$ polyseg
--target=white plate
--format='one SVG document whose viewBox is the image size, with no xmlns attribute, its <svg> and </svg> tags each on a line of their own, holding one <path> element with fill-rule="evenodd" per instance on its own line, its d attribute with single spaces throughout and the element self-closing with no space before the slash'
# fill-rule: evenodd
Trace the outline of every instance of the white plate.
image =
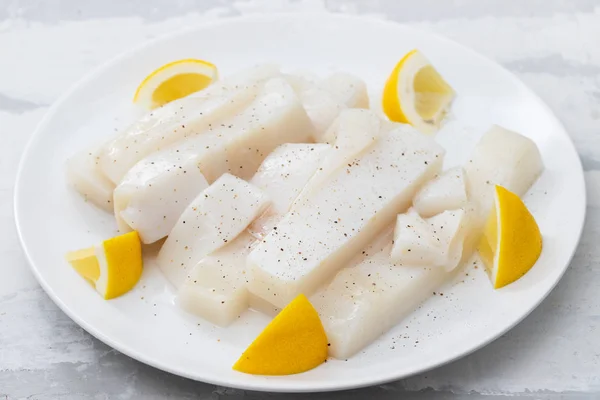
<svg viewBox="0 0 600 400">
<path fill-rule="evenodd" d="M 54 105 L 36 131 L 23 157 L 16 188 L 15 214 L 22 245 L 39 282 L 57 305 L 88 332 L 121 352 L 150 365 L 189 378 L 237 388 L 274 391 L 314 391 L 353 388 L 393 380 L 430 369 L 470 353 L 501 335 L 530 313 L 554 287 L 566 269 L 580 237 L 585 211 L 585 187 L 579 159 L 565 130 L 546 106 L 513 75 L 476 53 L 446 39 L 395 24 L 368 19 L 321 15 L 272 15 L 223 20 L 160 39 L 116 59 L 89 76 Z M 453 119 L 439 137 L 449 150 L 447 165 L 464 162 L 476 140 L 492 122 L 528 135 L 539 145 L 547 169 L 526 198 L 544 234 L 544 250 L 537 264 L 524 278 L 501 290 L 493 291 L 482 269 L 472 266 L 409 317 L 360 354 L 348 360 L 332 360 L 314 370 L 294 376 L 272 377 L 251 376 L 231 371 L 231 365 L 269 319 L 251 311 L 229 328 L 223 330 L 178 311 L 172 304 L 172 295 L 159 271 L 150 262 L 135 290 L 113 301 L 103 301 L 63 260 L 66 251 L 91 245 L 117 233 L 113 217 L 95 209 L 67 187 L 64 177 L 64 160 L 79 149 L 109 135 L 135 117 L 130 101 L 136 86 L 147 73 L 166 62 L 182 58 L 194 57 L 213 61 L 224 75 L 246 66 L 265 61 L 280 62 L 286 69 L 307 69 L 322 74 L 341 68 L 365 78 L 375 94 L 400 56 L 416 47 L 424 52 L 458 92 Z"/>
</svg>

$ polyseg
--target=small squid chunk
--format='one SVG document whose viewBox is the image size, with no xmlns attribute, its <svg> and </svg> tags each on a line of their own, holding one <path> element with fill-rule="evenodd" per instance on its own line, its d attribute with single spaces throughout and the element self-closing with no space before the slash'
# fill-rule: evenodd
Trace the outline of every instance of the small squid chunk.
<svg viewBox="0 0 600 400">
<path fill-rule="evenodd" d="M 499 185 L 520 196 L 524 195 L 543 171 L 544 167 L 539 150 L 532 140 L 520 134 L 495 125 L 483 136 L 473 151 L 471 159 L 466 166 L 466 172 L 469 194 L 472 198 L 486 214 L 492 206 L 495 186 Z"/>
<path fill-rule="evenodd" d="M 315 86 L 311 88 L 300 91 L 298 95 L 315 129 L 314 139 L 318 142 L 323 142 L 322 138 L 327 130 L 342 110 L 347 108 L 335 99 L 324 89 Z"/>
<path fill-rule="evenodd" d="M 317 169 L 312 177 L 305 186 L 295 202 L 299 203 L 312 192 L 319 189 L 322 183 L 333 173 L 340 168 L 347 167 L 348 163 L 355 159 L 360 153 L 378 140 L 386 131 L 388 127 L 383 120 L 370 110 L 356 109 L 348 109 L 341 112 L 339 116 L 334 122 L 327 132 L 327 136 L 332 147 Z"/>
<path fill-rule="evenodd" d="M 421 218 L 416 212 L 410 212 L 398 215 L 394 235 L 394 242 L 391 252 L 391 259 L 395 262 L 406 265 L 442 267 L 448 271 L 452 270 L 459 264 L 462 255 L 465 227 L 465 212 L 460 208 L 459 210 L 445 211 L 433 217 L 426 219 Z"/>
<path fill-rule="evenodd" d="M 419 265 L 405 265 L 390 260 L 390 252 L 392 245 L 391 232 L 384 234 L 372 243 L 361 250 L 363 255 L 338 272 L 334 279 L 311 297 L 311 301 L 319 313 L 330 344 L 329 355 L 339 359 L 345 359 L 355 354 L 398 323 L 414 310 L 445 282 L 452 275 L 442 268 Z"/>
<path fill-rule="evenodd" d="M 92 203 L 98 207 L 107 211 L 112 211 L 113 207 L 113 190 L 115 186 L 110 180 L 106 178 L 98 168 L 98 158 L 99 148 L 91 148 L 80 152 L 67 160 L 66 172 L 67 180 L 72 187 L 83 196 L 84 199 Z"/>
<path fill-rule="evenodd" d="M 464 207 L 468 201 L 466 189 L 466 179 L 464 171 L 462 167 L 455 167 L 444 172 L 439 176 L 424 185 L 413 200 L 413 206 L 420 215 L 425 218 L 431 217 L 447 210 L 455 210 Z"/>
<path fill-rule="evenodd" d="M 219 326 L 227 326 L 232 322 L 244 311 L 248 308 L 249 300 L 249 294 L 246 287 L 248 276 L 245 268 L 247 255 L 250 251 L 255 240 L 249 233 L 243 232 L 230 243 L 222 247 L 203 259 L 194 267 L 177 294 L 176 301 L 179 306 L 186 311 L 199 316 Z"/>
<path fill-rule="evenodd" d="M 271 200 L 271 205 L 267 211 L 250 225 L 249 230 L 256 238 L 261 239 L 270 232 L 279 220 L 287 211 L 309 181 L 322 164 L 323 160 L 328 158 L 332 150 L 332 146 L 323 143 L 311 144 L 302 144 L 288 143 L 280 146 L 271 153 L 263 162 L 250 182 L 267 193 Z"/>
<path fill-rule="evenodd" d="M 334 121 L 343 110 L 350 108 L 368 108 L 369 104 L 366 85 L 360 78 L 346 73 L 335 73 L 320 82 L 317 77 L 298 74 L 285 75 L 286 80 L 290 83 L 298 95 L 315 129 L 314 137 L 317 142 L 325 142 L 326 133 Z"/>
<path fill-rule="evenodd" d="M 180 217 L 158 254 L 158 262 L 161 269 L 169 281 L 178 289 L 189 275 L 195 265 L 209 254 L 235 239 L 250 223 L 268 207 L 269 201 L 265 193 L 251 184 L 229 174 L 225 174 L 210 186 L 199 194 L 188 206 Z"/>
<path fill-rule="evenodd" d="M 369 101 L 366 84 L 363 80 L 349 73 L 338 72 L 331 75 L 324 80 L 321 86 L 333 96 L 337 100 L 349 108 L 369 108 Z"/>
</svg>

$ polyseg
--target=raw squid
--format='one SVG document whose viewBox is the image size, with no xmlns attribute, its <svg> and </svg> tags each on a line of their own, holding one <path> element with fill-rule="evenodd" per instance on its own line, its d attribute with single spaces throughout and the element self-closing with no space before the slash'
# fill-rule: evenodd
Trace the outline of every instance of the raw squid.
<svg viewBox="0 0 600 400">
<path fill-rule="evenodd" d="M 261 239 L 270 232 L 282 215 L 285 214 L 306 185 L 326 159 L 331 156 L 332 146 L 325 144 L 285 144 L 280 146 L 266 158 L 250 182 L 268 193 L 272 201 L 271 207 L 249 227 L 249 231 L 257 238 Z"/>
<path fill-rule="evenodd" d="M 303 74 L 286 75 L 286 78 L 298 95 L 315 129 L 314 137 L 317 142 L 326 142 L 325 137 L 330 126 L 343 110 L 349 108 L 368 108 L 369 102 L 365 83 L 360 78 L 344 73 L 335 73 L 320 82 L 315 76 Z"/>
<path fill-rule="evenodd" d="M 423 187 L 415 196 L 413 200 L 413 206 L 420 215 L 425 218 L 431 217 L 440 213 L 446 210 L 453 210 L 461 208 L 468 202 L 466 187 L 466 179 L 463 167 L 455 167 L 443 172 L 443 173 L 426 184 Z"/>
<path fill-rule="evenodd" d="M 465 212 L 461 209 L 458 210 L 447 210 L 427 219 L 422 219 L 415 211 L 398 215 L 394 233 L 394 242 L 390 256 L 392 260 L 403 265 L 424 266 L 444 268 L 449 271 L 453 270 L 461 260 L 463 249 L 463 243 L 466 226 Z"/>
<path fill-rule="evenodd" d="M 363 249 L 363 255 L 339 272 L 329 284 L 311 297 L 311 301 L 319 313 L 330 343 L 329 354 L 335 358 L 344 359 L 350 357 L 394 326 L 432 294 L 450 275 L 445 269 L 425 266 L 408 266 L 392 262 L 389 256 L 392 245 L 392 236 L 391 231 Z"/>
<path fill-rule="evenodd" d="M 83 196 L 86 201 L 89 201 L 98 207 L 107 211 L 112 211 L 113 207 L 113 197 L 112 193 L 115 185 L 102 174 L 98 168 L 98 147 L 94 147 L 80 152 L 67 160 L 66 173 L 68 182 Z"/>
</svg>

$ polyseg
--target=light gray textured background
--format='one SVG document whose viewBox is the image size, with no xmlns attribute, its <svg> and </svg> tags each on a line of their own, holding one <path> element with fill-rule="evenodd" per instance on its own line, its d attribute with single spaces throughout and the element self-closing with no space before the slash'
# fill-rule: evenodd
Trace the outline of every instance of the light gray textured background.
<svg viewBox="0 0 600 400">
<path fill-rule="evenodd" d="M 114 351 L 79 328 L 50 301 L 31 275 L 18 243 L 12 216 L 13 189 L 17 163 L 32 130 L 51 104 L 65 89 L 106 59 L 148 39 L 205 20 L 241 14 L 278 11 L 316 11 L 374 15 L 441 33 L 480 51 L 514 72 L 544 99 L 566 125 L 583 160 L 588 188 L 588 216 L 583 238 L 572 265 L 560 284 L 535 312 L 511 332 L 485 348 L 457 362 L 416 377 L 374 388 L 310 396 L 316 399 L 361 399 L 365 398 L 447 400 L 497 399 L 512 396 L 534 399 L 600 399 L 600 1 L 592 0 L 303 0 L 209 0 L 0 0 L 0 399 L 306 399 L 309 395 L 274 395 L 233 390 L 190 381 L 150 368 Z"/>
</svg>

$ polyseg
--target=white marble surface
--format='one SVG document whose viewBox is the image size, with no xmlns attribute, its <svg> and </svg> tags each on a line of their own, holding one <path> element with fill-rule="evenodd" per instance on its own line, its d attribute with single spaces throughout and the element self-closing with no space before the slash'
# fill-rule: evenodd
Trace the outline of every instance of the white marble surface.
<svg viewBox="0 0 600 400">
<path fill-rule="evenodd" d="M 244 392 L 185 380 L 148 367 L 114 351 L 79 328 L 48 299 L 31 274 L 18 244 L 12 214 L 13 188 L 17 164 L 28 137 L 51 103 L 76 81 L 105 60 L 155 36 L 210 19 L 241 14 L 287 10 L 370 14 L 444 34 L 489 56 L 514 72 L 544 99 L 565 124 L 581 154 L 588 186 L 588 216 L 583 238 L 572 265 L 559 285 L 535 312 L 512 331 L 485 348 L 461 360 L 425 374 L 383 386 L 348 392 L 310 396 L 319 399 L 360 399 L 364 398 L 403 399 L 493 399 L 511 396 L 540 399 L 600 399 L 600 0 L 299 0 L 204 1 L 200 0 L 0 0 L 0 260 L 0 399 L 245 399 L 282 398 L 305 399 L 307 395 L 291 396 Z"/>
</svg>

